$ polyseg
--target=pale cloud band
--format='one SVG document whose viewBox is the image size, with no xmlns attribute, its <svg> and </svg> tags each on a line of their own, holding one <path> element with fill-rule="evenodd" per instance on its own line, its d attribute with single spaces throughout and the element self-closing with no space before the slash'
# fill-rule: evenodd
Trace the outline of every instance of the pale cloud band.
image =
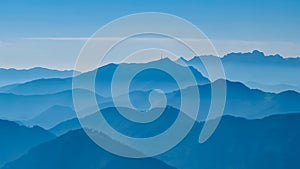
<svg viewBox="0 0 300 169">
<path fill-rule="evenodd" d="M 271 55 L 278 54 L 282 55 L 284 57 L 300 57 L 300 43 L 284 41 L 255 41 L 233 40 L 223 40 L 211 39 L 211 40 L 216 47 L 221 56 L 223 56 L 229 53 L 234 52 L 248 52 L 254 50 L 259 50 L 263 52 L 267 55 Z M 25 38 L 28 40 L 34 40 L 55 41 L 85 41 L 91 39 L 88 37 L 37 37 L 33 38 Z M 166 41 L 169 39 L 163 38 L 136 38 L 136 40 L 143 41 L 141 40 L 152 41 Z M 122 38 L 114 37 L 107 37 L 103 38 L 98 38 L 94 40 L 101 40 L 101 41 L 121 39 Z M 187 41 L 192 41 L 201 45 L 201 40 L 197 39 L 188 38 Z M 204 53 L 204 55 L 207 55 L 211 53 L 209 53 Z"/>
<path fill-rule="evenodd" d="M 39 66 L 57 69 L 73 69 L 76 60 L 81 48 L 90 37 L 33 37 L 31 38 L 25 38 L 12 40 L 0 41 L 0 67 L 7 68 L 20 68 L 18 69 L 35 67 Z M 254 41 L 232 40 L 225 40 L 211 39 L 221 57 L 232 52 L 249 52 L 255 50 L 259 50 L 263 52 L 267 55 L 279 54 L 284 57 L 300 57 L 300 43 L 280 41 Z M 168 39 L 160 38 L 136 38 L 135 40 L 139 43 L 142 41 L 151 41 L 155 42 L 168 41 Z M 107 37 L 95 39 L 96 40 L 106 41 L 120 39 L 117 37 Z M 200 45 L 201 45 L 201 39 L 195 39 L 189 38 L 188 40 Z M 205 47 L 204 45 L 202 55 L 208 55 L 212 53 L 205 51 Z M 189 59 L 194 56 L 183 56 Z M 158 59 L 161 56 L 157 56 Z"/>
</svg>

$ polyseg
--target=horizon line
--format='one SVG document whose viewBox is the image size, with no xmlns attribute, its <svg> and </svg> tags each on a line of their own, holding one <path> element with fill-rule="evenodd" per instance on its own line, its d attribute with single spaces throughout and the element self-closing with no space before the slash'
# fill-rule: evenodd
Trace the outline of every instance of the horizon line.
<svg viewBox="0 0 300 169">
<path fill-rule="evenodd" d="M 22 68 L 12 67 L 0 67 L 0 69 L 9 70 L 30 70 L 39 68 L 52 70 L 63 71 L 77 71 L 74 68 L 61 68 L 63 69 L 58 68 L 50 67 L 38 65 L 36 66 L 26 67 Z M 250 54 L 255 52 L 259 52 L 262 53 L 264 57 L 273 57 L 278 56 L 283 59 L 285 60 L 288 59 L 296 59 L 300 58 L 300 57 L 292 57 L 286 58 L 279 54 L 267 55 L 263 52 L 259 50 L 251 50 L 253 51 L 245 52 L 231 52 L 219 57 L 220 58 L 222 59 L 228 55 L 233 54 Z M 199 56 L 194 56 L 189 59 L 186 59 L 183 57 L 178 58 L 177 60 L 181 59 L 188 61 L 195 59 L 193 58 L 204 57 L 217 57 L 219 56 L 209 55 L 201 55 Z M 161 60 L 161 59 L 156 59 L 145 62 L 123 62 L 127 64 L 134 63 L 144 64 L 153 62 Z M 164 59 L 168 59 L 174 62 L 175 60 L 173 60 L 167 56 L 163 58 Z M 110 62 L 104 65 L 113 64 L 121 64 L 119 63 Z M 78 71 L 77 72 L 83 73 L 79 71 Z"/>
</svg>

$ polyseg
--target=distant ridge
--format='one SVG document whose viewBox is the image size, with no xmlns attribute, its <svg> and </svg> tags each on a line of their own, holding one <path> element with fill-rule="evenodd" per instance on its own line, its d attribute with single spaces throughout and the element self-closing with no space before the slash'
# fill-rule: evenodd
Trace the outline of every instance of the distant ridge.
<svg viewBox="0 0 300 169">
<path fill-rule="evenodd" d="M 225 74 L 227 79 L 233 81 L 238 81 L 247 84 L 250 80 L 251 84 L 252 82 L 251 87 L 263 90 L 269 92 L 273 92 L 277 93 L 286 90 L 294 90 L 300 93 L 300 80 L 299 76 L 300 68 L 300 57 L 296 58 L 285 58 L 277 54 L 275 55 L 266 56 L 264 53 L 257 50 L 253 50 L 255 51 L 244 53 L 230 53 L 220 58 L 223 64 Z M 200 58 L 220 59 L 214 56 L 199 56 L 185 61 L 186 64 L 195 68 L 205 76 L 208 76 L 204 66 Z M 272 86 L 277 86 L 269 89 L 265 85 Z M 180 60 L 176 62 L 180 65 Z"/>
<path fill-rule="evenodd" d="M 64 71 L 48 69 L 47 68 L 35 67 L 37 68 L 25 69 L 16 69 L 10 68 L 12 69 L 6 69 L 0 68 L 0 86 L 5 86 L 19 83 L 23 83 L 28 82 L 33 80 L 49 78 L 65 78 L 70 77 L 73 75 L 74 71 L 70 70 L 64 70 Z"/>
<path fill-rule="evenodd" d="M 55 105 L 44 111 L 35 117 L 27 121 L 23 121 L 24 124 L 30 126 L 37 125 L 44 128 L 44 129 L 48 129 L 53 127 L 58 124 L 66 120 L 72 119 L 72 118 L 76 117 L 76 113 L 73 109 L 69 107 Z"/>
</svg>

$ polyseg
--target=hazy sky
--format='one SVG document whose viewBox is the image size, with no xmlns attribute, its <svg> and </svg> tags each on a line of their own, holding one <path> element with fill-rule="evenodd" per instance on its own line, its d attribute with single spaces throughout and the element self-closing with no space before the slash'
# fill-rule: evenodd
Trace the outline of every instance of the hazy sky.
<svg viewBox="0 0 300 169">
<path fill-rule="evenodd" d="M 300 0 L 253 0 L 197 0 L 192 1 L 182 0 L 157 0 L 145 1 L 121 0 L 117 1 L 111 0 L 102 1 L 56 0 L 1 0 L 0 5 L 0 67 L 11 68 L 26 68 L 40 66 L 59 69 L 72 69 L 81 48 L 84 44 L 86 39 L 102 26 L 109 22 L 122 16 L 139 12 L 161 12 L 173 14 L 188 20 L 200 28 L 212 41 L 221 55 L 231 52 L 245 52 L 257 49 L 269 54 L 279 53 L 285 57 L 295 57 L 300 56 Z"/>
</svg>

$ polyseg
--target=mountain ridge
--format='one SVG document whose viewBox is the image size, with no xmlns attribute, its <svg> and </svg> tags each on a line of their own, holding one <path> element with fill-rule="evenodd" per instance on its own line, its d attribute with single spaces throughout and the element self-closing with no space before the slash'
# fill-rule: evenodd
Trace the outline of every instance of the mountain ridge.
<svg viewBox="0 0 300 169">
<path fill-rule="evenodd" d="M 296 58 L 285 58 L 277 54 L 268 56 L 257 50 L 251 52 L 241 53 L 230 53 L 220 58 L 215 56 L 196 56 L 188 60 L 177 60 L 177 63 L 183 65 L 182 61 L 189 66 L 193 66 L 195 68 L 206 77 L 208 77 L 206 70 L 201 60 L 202 57 L 205 60 L 218 60 L 222 62 L 225 74 L 227 79 L 233 81 L 238 81 L 247 84 L 249 81 L 261 84 L 265 84 L 274 85 L 282 84 L 288 86 L 300 86 L 300 80 L 298 76 L 297 72 L 300 72 L 300 57 Z M 300 89 L 296 88 L 287 88 L 278 86 L 281 88 L 276 88 L 275 92 L 277 92 L 289 89 L 296 90 L 300 93 Z M 268 90 L 260 85 L 252 85 L 252 87 L 260 89 L 266 91 L 271 91 L 273 90 Z"/>
<path fill-rule="evenodd" d="M 284 168 L 297 169 L 299 165 L 297 158 L 297 153 L 299 153 L 298 144 L 300 140 L 300 134 L 299 130 L 290 130 L 299 127 L 300 113 L 294 114 L 274 115 L 260 119 L 255 119 L 251 120 L 229 116 L 224 116 L 215 132 L 208 141 L 202 144 L 198 144 L 198 139 L 203 123 L 196 123 L 186 138 L 174 148 L 167 152 L 155 157 L 160 160 L 165 162 L 169 165 L 179 168 L 192 169 L 199 169 L 199 166 L 206 168 L 226 169 L 235 168 L 239 168 L 250 169 L 254 168 L 263 169 L 267 168 L 280 169 Z M 61 141 L 52 148 L 54 140 L 35 147 L 31 152 L 1 169 L 15 169 L 21 166 L 26 169 L 38 164 L 53 166 L 53 164 L 49 164 L 49 160 L 53 162 L 57 165 L 62 162 L 53 159 L 57 158 L 53 155 L 46 155 L 46 151 L 60 148 L 73 147 L 60 152 L 69 153 L 69 155 L 64 154 L 59 156 L 67 165 L 81 165 L 85 163 L 80 163 L 83 157 L 70 163 L 70 160 L 80 152 L 90 154 L 94 152 L 95 148 L 91 149 L 86 147 L 84 142 L 80 141 L 81 148 L 89 151 L 78 151 L 78 146 L 74 148 L 74 140 L 83 140 L 80 135 L 74 135 L 66 141 Z M 70 136 L 70 133 L 80 133 L 85 135 L 82 130 L 76 130 L 67 133 L 61 136 L 56 140 Z M 40 163 L 33 157 L 38 154 L 42 156 Z M 140 132 L 134 131 L 139 135 Z M 285 137 L 281 137 L 283 133 Z M 69 150 L 73 150 L 71 154 Z M 96 163 L 92 162 L 93 166 Z M 54 154 L 52 152 L 48 154 Z M 114 167 L 108 167 L 111 169 Z M 55 150 L 54 152 L 59 152 Z M 47 159 L 46 161 L 42 159 Z M 43 167 L 41 169 L 47 168 Z"/>
<path fill-rule="evenodd" d="M 13 84 L 19 83 L 23 83 L 38 79 L 45 78 L 61 78 L 72 77 L 75 71 L 71 70 L 65 70 L 63 71 L 45 68 L 37 67 L 36 68 L 28 69 L 6 69 L 0 68 L 0 85 L 1 87 Z"/>
<path fill-rule="evenodd" d="M 18 124 L 14 122 L 5 120 L 0 120 L 0 133 L 1 137 L 0 142 L 0 151 L 1 149 L 0 158 L 0 167 L 6 163 L 10 161 L 14 160 L 28 151 L 30 148 L 35 146 L 43 142 L 48 141 L 55 138 L 56 136 L 46 130 L 45 130 L 40 127 L 36 126 L 29 128 L 23 125 Z"/>
<path fill-rule="evenodd" d="M 80 169 L 84 168 L 87 169 L 92 169 L 96 168 L 107 169 L 128 168 L 137 169 L 141 168 L 150 169 L 154 168 L 161 169 L 176 169 L 170 166 L 159 160 L 153 158 L 139 159 L 133 159 L 121 157 L 110 153 L 97 146 L 92 140 L 90 140 L 82 130 L 76 130 L 67 133 L 64 135 L 52 141 L 44 143 L 30 150 L 29 153 L 20 158 L 14 162 L 6 164 L 2 169 L 18 168 L 22 166 L 23 169 L 37 168 L 42 169 L 47 169 L 54 168 L 61 169 L 65 168 Z M 103 136 L 104 139 L 107 136 Z M 37 158 L 34 156 L 40 156 Z"/>
</svg>

